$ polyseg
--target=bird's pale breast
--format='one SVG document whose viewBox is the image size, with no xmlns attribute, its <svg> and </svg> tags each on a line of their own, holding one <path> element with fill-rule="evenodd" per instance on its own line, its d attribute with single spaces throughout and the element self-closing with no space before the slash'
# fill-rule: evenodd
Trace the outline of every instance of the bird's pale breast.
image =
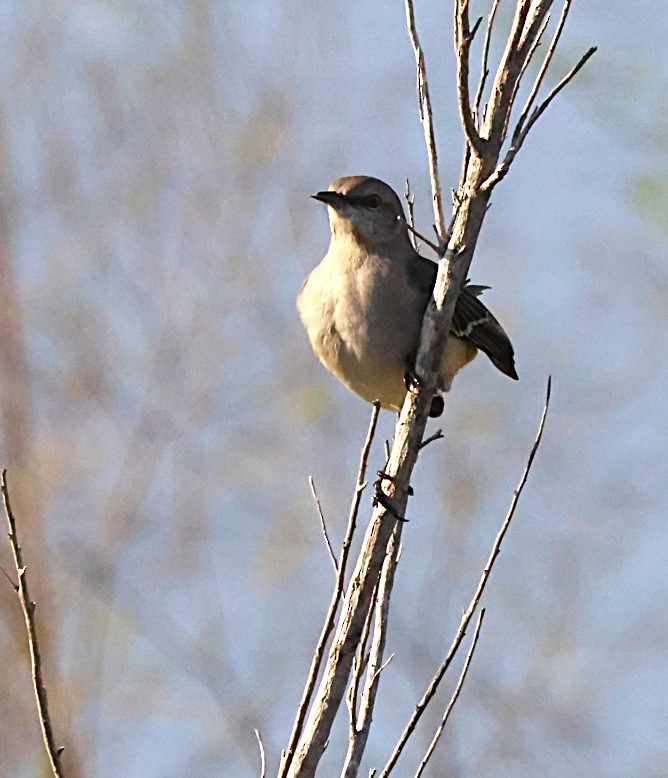
<svg viewBox="0 0 668 778">
<path fill-rule="evenodd" d="M 309 276 L 300 294 L 298 308 L 315 352 L 323 363 L 356 393 L 370 401 L 379 399 L 384 407 L 399 408 L 405 395 L 404 377 L 407 361 L 418 340 L 420 321 L 415 316 L 417 304 L 413 290 L 407 286 L 402 264 L 370 255 L 358 263 L 342 263 L 328 255 Z"/>
</svg>

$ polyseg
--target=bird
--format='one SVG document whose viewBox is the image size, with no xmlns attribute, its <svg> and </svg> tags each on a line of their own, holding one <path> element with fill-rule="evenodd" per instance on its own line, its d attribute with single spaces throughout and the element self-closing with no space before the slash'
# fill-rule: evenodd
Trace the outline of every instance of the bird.
<svg viewBox="0 0 668 778">
<path fill-rule="evenodd" d="M 311 196 L 327 205 L 331 232 L 330 244 L 326 255 L 304 280 L 297 298 L 297 308 L 314 352 L 326 368 L 354 392 L 368 402 L 379 401 L 382 408 L 399 411 L 411 382 L 420 380 L 415 374 L 415 363 L 423 316 L 433 291 L 437 273 L 437 264 L 416 251 L 411 241 L 401 201 L 395 191 L 380 179 L 368 176 L 346 176 L 336 180 L 325 190 Z M 445 405 L 440 393 L 449 391 L 456 374 L 482 351 L 503 374 L 517 381 L 513 346 L 503 328 L 479 298 L 488 287 L 473 285 L 467 282 L 459 293 L 429 415 L 439 416 Z"/>
</svg>

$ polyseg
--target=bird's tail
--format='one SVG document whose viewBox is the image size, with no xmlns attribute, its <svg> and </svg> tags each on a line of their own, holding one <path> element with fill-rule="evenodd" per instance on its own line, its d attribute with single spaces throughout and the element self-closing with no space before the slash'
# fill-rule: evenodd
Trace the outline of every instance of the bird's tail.
<svg viewBox="0 0 668 778">
<path fill-rule="evenodd" d="M 476 286 L 467 284 L 462 290 L 457 300 L 451 328 L 451 332 L 457 337 L 469 341 L 488 356 L 492 362 L 501 372 L 515 380 L 518 379 L 514 361 L 514 351 L 509 338 L 497 320 L 481 301 L 479 297 L 487 287 Z"/>
</svg>

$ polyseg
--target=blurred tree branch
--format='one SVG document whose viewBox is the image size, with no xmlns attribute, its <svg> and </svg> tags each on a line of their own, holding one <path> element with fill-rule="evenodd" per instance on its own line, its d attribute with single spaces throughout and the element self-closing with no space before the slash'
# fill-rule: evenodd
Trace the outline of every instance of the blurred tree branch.
<svg viewBox="0 0 668 778">
<path fill-rule="evenodd" d="M 421 384 L 408 392 L 397 424 L 394 441 L 369 526 L 345 598 L 325 670 L 293 758 L 292 739 L 280 773 L 294 778 L 314 775 L 328 741 L 331 728 L 347 686 L 358 645 L 374 599 L 374 592 L 383 590 L 384 580 L 390 588 L 397 559 L 385 566 L 390 538 L 399 545 L 403 522 L 397 520 L 404 515 L 410 490 L 410 480 L 422 443 L 427 417 L 458 294 L 466 279 L 494 187 L 504 177 L 531 128 L 558 93 L 595 52 L 591 48 L 563 81 L 559 83 L 523 125 L 521 116 L 510 149 L 501 162 L 501 156 L 519 87 L 545 28 L 552 0 L 518 0 L 510 33 L 494 79 L 479 128 L 474 119 L 486 80 L 488 42 L 484 44 L 481 84 L 472 106 L 468 85 L 470 45 L 481 21 L 469 28 L 469 0 L 456 0 L 454 21 L 459 107 L 467 144 L 459 187 L 455 195 L 451 229 L 446 225 L 425 59 L 418 37 L 412 0 L 406 0 L 406 14 L 410 37 L 416 57 L 419 104 L 428 156 L 436 230 L 439 238 L 441 258 L 433 296 L 424 316 L 416 365 Z M 535 97 L 547 70 L 571 1 L 566 0 L 559 27 L 531 94 Z M 489 36 L 496 7 L 494 2 L 488 23 Z"/>
<path fill-rule="evenodd" d="M 13 555 L 17 577 L 17 583 L 13 585 L 21 604 L 25 622 L 31 661 L 33 686 L 39 717 L 43 740 L 53 775 L 58 777 L 63 775 L 60 756 L 62 751 L 56 745 L 49 710 L 47 692 L 42 673 L 42 662 L 35 618 L 35 603 L 30 597 L 27 575 L 27 569 L 23 559 L 22 549 L 18 538 L 16 522 L 11 505 L 7 482 L 7 472 L 4 468 L 0 473 L 0 487 L 8 529 L 8 535 Z"/>
</svg>

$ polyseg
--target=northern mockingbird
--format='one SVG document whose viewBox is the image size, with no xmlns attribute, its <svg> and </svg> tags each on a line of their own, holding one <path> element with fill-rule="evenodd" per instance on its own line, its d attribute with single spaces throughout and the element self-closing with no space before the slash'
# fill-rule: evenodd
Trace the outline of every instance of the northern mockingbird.
<svg viewBox="0 0 668 778">
<path fill-rule="evenodd" d="M 328 189 L 312 196 L 328 206 L 331 234 L 329 250 L 321 262 L 305 279 L 297 299 L 297 307 L 315 353 L 324 365 L 352 390 L 367 401 L 379 400 L 383 408 L 400 411 L 414 369 L 422 319 L 435 283 L 438 265 L 416 253 L 410 240 L 400 199 L 389 185 L 373 177 L 352 176 L 336 179 Z M 478 349 L 482 350 L 499 370 L 513 379 L 517 379 L 511 342 L 499 323 L 478 298 L 485 288 L 466 284 L 458 298 L 438 380 L 438 391 L 448 391 L 457 372 L 476 356 Z M 430 415 L 437 416 L 443 411 L 443 399 L 437 394 L 432 402 Z"/>
</svg>

